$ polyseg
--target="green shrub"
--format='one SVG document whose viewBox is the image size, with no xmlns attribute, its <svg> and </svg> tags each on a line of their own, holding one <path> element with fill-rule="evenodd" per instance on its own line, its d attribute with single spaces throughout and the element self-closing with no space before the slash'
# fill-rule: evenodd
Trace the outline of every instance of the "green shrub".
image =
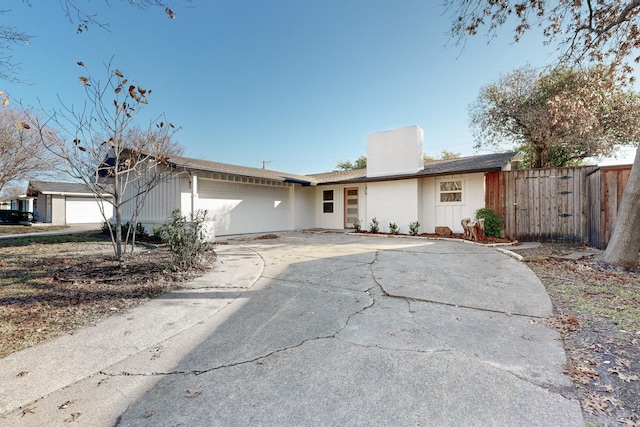
<svg viewBox="0 0 640 427">
<path fill-rule="evenodd" d="M 149 235 L 145 228 L 141 223 L 137 223 L 135 229 L 135 234 L 136 238 L 145 237 L 149 237 Z M 101 225 L 101 230 L 102 234 L 106 234 L 106 235 L 110 234 L 109 228 L 111 228 L 111 231 L 115 231 L 115 224 L 107 222 L 108 221 L 103 221 Z M 121 226 L 121 233 L 123 240 L 126 239 L 127 235 L 131 226 L 131 222 L 127 222 Z"/>
<path fill-rule="evenodd" d="M 389 224 L 389 229 L 391 234 L 395 235 L 399 234 L 400 230 L 396 223 L 392 223 L 394 222 L 390 223 Z"/>
<path fill-rule="evenodd" d="M 415 236 L 419 234 L 419 231 L 420 223 L 417 221 L 413 222 L 412 221 L 409 225 L 409 233 L 411 236 Z"/>
<path fill-rule="evenodd" d="M 362 225 L 361 224 L 361 220 L 359 219 L 355 219 L 353 223 L 353 225 L 355 232 L 360 232 L 361 230 Z"/>
<path fill-rule="evenodd" d="M 476 211 L 475 216 L 475 220 L 484 219 L 484 234 L 488 236 L 501 237 L 502 235 L 502 229 L 504 221 L 496 212 L 489 208 L 481 208 Z"/>
<path fill-rule="evenodd" d="M 369 225 L 369 231 L 373 234 L 375 234 L 379 232 L 379 223 L 376 217 L 374 217 L 371 221 Z"/>
<path fill-rule="evenodd" d="M 103 221 L 101 225 L 101 233 L 107 235 L 111 234 L 110 233 L 110 230 L 114 230 L 115 226 L 115 225 L 110 223 L 106 221 Z"/>
<path fill-rule="evenodd" d="M 206 210 L 199 210 L 191 214 L 189 219 L 181 214 L 180 209 L 175 209 L 166 223 L 161 227 L 160 232 L 163 241 L 167 243 L 172 254 L 176 266 L 180 268 L 187 268 L 199 264 L 202 256 L 207 247 L 205 239 L 206 235 L 205 219 L 207 214 Z"/>
</svg>

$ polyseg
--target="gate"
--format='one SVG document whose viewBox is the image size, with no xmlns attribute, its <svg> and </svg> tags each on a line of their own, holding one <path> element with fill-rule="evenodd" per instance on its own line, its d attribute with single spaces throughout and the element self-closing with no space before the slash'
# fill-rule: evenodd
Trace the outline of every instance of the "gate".
<svg viewBox="0 0 640 427">
<path fill-rule="evenodd" d="M 505 235 L 521 240 L 556 241 L 573 241 L 586 242 L 589 238 L 589 198 L 586 192 L 586 176 L 598 168 L 594 166 L 587 167 L 551 168 L 488 173 L 486 177 L 486 194 L 485 205 L 494 210 L 505 219 Z"/>
</svg>

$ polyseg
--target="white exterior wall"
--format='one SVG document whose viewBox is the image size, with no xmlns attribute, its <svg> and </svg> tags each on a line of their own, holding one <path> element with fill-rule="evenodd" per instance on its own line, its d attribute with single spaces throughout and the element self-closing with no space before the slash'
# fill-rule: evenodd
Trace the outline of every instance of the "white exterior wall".
<svg viewBox="0 0 640 427">
<path fill-rule="evenodd" d="M 50 209 L 48 212 L 50 215 L 50 220 L 51 224 L 56 225 L 64 225 L 66 221 L 66 203 L 64 195 L 51 195 L 50 202 Z"/>
<path fill-rule="evenodd" d="M 159 184 L 152 188 L 146 198 L 143 207 L 138 216 L 138 222 L 144 225 L 148 232 L 151 232 L 154 226 L 159 226 L 165 223 L 174 209 L 181 209 L 180 196 L 180 191 L 181 187 L 189 188 L 189 175 L 185 174 L 167 173 Z M 121 210 L 123 224 L 130 220 L 131 222 L 136 203 L 133 201 L 123 205 Z M 135 187 L 131 185 L 125 190 L 125 198 L 131 197 L 134 193 Z"/>
<path fill-rule="evenodd" d="M 345 188 L 358 188 L 358 200 L 359 218 L 364 229 L 367 222 L 367 205 L 366 186 L 363 184 L 352 184 L 348 185 L 342 184 L 340 185 L 324 185 L 316 187 L 314 208 L 315 212 L 315 227 L 329 229 L 344 229 L 344 211 L 345 207 L 344 202 L 344 192 Z M 333 213 L 323 213 L 323 190 L 334 190 L 334 206 Z"/>
<path fill-rule="evenodd" d="M 318 212 L 316 205 L 316 201 L 317 187 L 308 186 L 304 187 L 296 185 L 293 190 L 294 203 L 293 204 L 293 229 L 308 229 L 316 227 L 316 217 L 322 212 Z"/>
<path fill-rule="evenodd" d="M 380 225 L 380 232 L 389 232 L 389 223 L 393 222 L 400 228 L 400 232 L 407 233 L 410 222 L 419 221 L 420 215 L 420 207 L 418 202 L 420 197 L 419 191 L 420 185 L 418 179 L 406 179 L 406 180 L 371 182 L 367 184 L 367 221 L 363 223 L 363 230 L 369 229 L 369 222 L 375 217 L 378 221 Z"/>
<path fill-rule="evenodd" d="M 206 209 L 210 212 L 207 218 L 215 222 L 215 236 L 238 234 L 267 232 L 291 230 L 293 221 L 293 186 L 285 185 L 278 186 L 270 185 L 261 185 L 238 182 L 217 181 L 200 177 L 198 181 L 199 192 L 198 190 L 197 209 Z M 182 197 L 183 209 L 190 210 L 191 200 L 191 194 L 183 192 Z"/>
<path fill-rule="evenodd" d="M 424 169 L 423 150 L 423 142 L 424 138 L 423 131 L 419 126 L 410 126 L 404 128 L 375 133 L 367 136 L 367 176 L 372 177 L 387 176 L 405 174 L 412 174 Z"/>
<path fill-rule="evenodd" d="M 467 217 L 472 218 L 477 210 L 484 207 L 484 173 L 474 173 L 476 174 L 454 175 L 426 178 L 422 179 L 422 213 L 420 221 L 420 232 L 433 233 L 436 226 L 447 226 L 455 233 L 462 233 L 463 230 L 460 223 L 461 219 Z M 451 180 L 462 180 L 463 184 L 462 197 L 462 202 L 440 202 L 440 198 L 439 185 L 441 181 L 449 181 Z"/>
<path fill-rule="evenodd" d="M 66 211 L 65 220 L 66 224 L 96 223 L 100 223 L 106 220 L 111 221 L 113 214 L 113 208 L 111 204 L 103 200 L 92 197 L 77 197 L 67 196 L 65 207 Z"/>
</svg>

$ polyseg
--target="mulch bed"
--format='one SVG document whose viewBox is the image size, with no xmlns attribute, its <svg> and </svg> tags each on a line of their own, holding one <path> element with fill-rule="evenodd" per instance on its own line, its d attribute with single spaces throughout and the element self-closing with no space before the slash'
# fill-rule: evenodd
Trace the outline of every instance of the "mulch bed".
<svg viewBox="0 0 640 427">
<path fill-rule="evenodd" d="M 202 267 L 182 271 L 172 267 L 173 258 L 165 246 L 154 248 L 140 247 L 135 254 L 126 258 L 126 269 L 120 269 L 115 261 L 110 243 L 82 242 L 70 242 L 57 244 L 47 244 L 35 243 L 23 246 L 0 247 L 0 358 L 7 355 L 85 325 L 91 324 L 108 316 L 136 306 L 152 297 L 179 287 L 180 283 L 200 275 L 211 266 L 216 256 L 213 250 L 206 252 Z"/>
</svg>

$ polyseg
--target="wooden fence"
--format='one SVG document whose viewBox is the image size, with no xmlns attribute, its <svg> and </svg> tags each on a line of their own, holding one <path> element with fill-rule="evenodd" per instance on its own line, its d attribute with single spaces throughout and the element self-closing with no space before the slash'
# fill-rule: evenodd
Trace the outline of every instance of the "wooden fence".
<svg viewBox="0 0 640 427">
<path fill-rule="evenodd" d="M 505 221 L 505 235 L 521 240 L 589 242 L 592 246 L 603 248 L 608 242 L 615 219 L 621 195 L 629 175 L 630 166 L 602 168 L 594 166 L 585 167 L 551 168 L 488 173 L 486 179 L 485 206 L 494 209 Z"/>
<path fill-rule="evenodd" d="M 628 180 L 631 170 L 631 166 L 618 166 L 614 167 L 604 167 L 591 174 L 587 178 L 587 190 L 590 197 L 590 209 L 589 242 L 591 246 L 597 247 L 603 249 L 605 248 L 611 236 L 615 222 L 617 218 L 617 213 L 625 186 Z"/>
</svg>

